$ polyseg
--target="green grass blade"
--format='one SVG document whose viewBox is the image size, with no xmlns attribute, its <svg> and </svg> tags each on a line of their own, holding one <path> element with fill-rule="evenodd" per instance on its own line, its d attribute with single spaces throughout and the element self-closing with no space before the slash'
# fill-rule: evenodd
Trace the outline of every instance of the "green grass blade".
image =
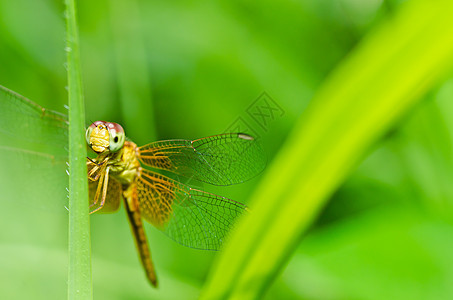
<svg viewBox="0 0 453 300">
<path fill-rule="evenodd" d="M 81 79 L 79 49 L 77 22 L 76 15 L 75 0 L 66 0 L 66 8 L 67 70 L 69 94 L 69 168 L 70 175 L 69 192 L 69 258 L 68 299 L 92 299 L 91 260 L 90 233 L 88 199 L 88 193 L 86 161 L 86 147 L 84 134 L 85 128 L 85 116 L 83 96 Z"/>
<path fill-rule="evenodd" d="M 333 73 L 321 88 L 299 121 L 257 189 L 250 204 L 253 213 L 241 220 L 217 262 L 203 291 L 202 299 L 256 299 L 262 294 L 285 264 L 297 246 L 300 238 L 317 216 L 329 197 L 364 156 L 373 144 L 436 83 L 452 68 L 453 58 L 453 1 L 414 1 L 408 3 L 393 17 L 368 35 L 357 48 Z"/>
</svg>

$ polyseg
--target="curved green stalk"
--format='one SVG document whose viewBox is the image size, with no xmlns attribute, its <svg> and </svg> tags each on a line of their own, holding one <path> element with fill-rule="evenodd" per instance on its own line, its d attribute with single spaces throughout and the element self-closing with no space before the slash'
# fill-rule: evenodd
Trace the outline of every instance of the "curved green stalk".
<svg viewBox="0 0 453 300">
<path fill-rule="evenodd" d="M 369 35 L 333 73 L 323 85 L 299 121 L 257 189 L 250 204 L 254 213 L 242 219 L 219 258 L 202 294 L 202 299 L 258 299 L 284 266 L 296 248 L 301 237 L 316 218 L 332 194 L 369 150 L 402 115 L 408 112 L 432 86 L 439 82 L 453 65 L 453 1 L 413 1 L 406 4 L 401 11 Z"/>
<path fill-rule="evenodd" d="M 68 299 L 92 299 L 91 264 L 91 255 L 87 176 L 86 161 L 86 147 L 84 135 L 85 125 L 84 118 L 85 114 L 80 69 L 79 47 L 75 0 L 66 0 L 66 10 L 67 68 L 69 99 L 69 169 L 70 176 L 69 179 L 69 258 L 68 291 Z"/>
</svg>

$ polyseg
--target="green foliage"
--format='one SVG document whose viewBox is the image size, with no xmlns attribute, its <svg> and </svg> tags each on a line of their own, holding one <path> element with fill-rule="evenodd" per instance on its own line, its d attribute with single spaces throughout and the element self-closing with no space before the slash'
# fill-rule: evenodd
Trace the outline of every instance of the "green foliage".
<svg viewBox="0 0 453 300">
<path fill-rule="evenodd" d="M 255 298 L 264 294 L 269 299 L 452 299 L 451 285 L 453 256 L 449 252 L 453 234 L 451 219 L 453 204 L 451 148 L 453 140 L 453 80 L 441 76 L 451 69 L 451 1 L 392 1 L 284 1 L 244 2 L 144 1 L 79 1 L 80 56 L 86 97 L 86 124 L 99 119 L 123 123 L 128 138 L 142 144 L 158 139 L 202 137 L 223 132 L 238 120 L 246 122 L 268 152 L 268 167 L 261 176 L 243 184 L 222 188 L 204 185 L 202 189 L 249 204 L 251 216 L 241 221 L 222 252 L 210 252 L 181 247 L 147 224 L 146 228 L 160 283 L 159 290 L 151 289 L 142 273 L 124 212 L 91 216 L 93 291 L 95 299 L 195 299 L 199 297 Z M 0 289 L 4 299 L 63 299 L 67 293 L 68 234 L 66 151 L 59 141 L 68 138 L 48 122 L 32 122 L 42 119 L 37 110 L 21 119 L 23 108 L 9 111 L 0 105 L 0 265 Z M 0 0 L 0 84 L 50 109 L 65 113 L 66 92 L 64 7 L 61 1 Z M 258 103 L 253 101 L 265 90 L 282 109 L 265 123 L 251 114 Z M 17 97 L 2 89 L 0 102 Z M 80 121 L 84 115 L 81 109 L 75 118 Z M 78 129 L 79 144 L 83 129 Z"/>
<path fill-rule="evenodd" d="M 121 125 L 127 127 L 130 131 L 138 133 L 136 139 L 136 143 L 145 143 L 156 139 L 156 134 L 154 126 L 154 118 L 151 113 L 145 118 L 135 118 L 142 111 L 153 112 L 152 97 L 150 86 L 150 75 L 148 70 L 143 62 L 146 61 L 146 53 L 140 25 L 139 3 L 135 0 L 130 1 L 110 1 L 109 5 L 114 46 L 113 47 L 118 78 L 118 89 L 120 97 L 120 107 L 125 120 Z M 135 101 L 135 99 L 147 99 L 147 101 Z"/>
<path fill-rule="evenodd" d="M 258 299 L 295 250 L 302 235 L 316 218 L 330 196 L 362 158 L 368 150 L 398 118 L 419 101 L 426 91 L 438 82 L 452 66 L 453 58 L 453 21 L 449 15 L 453 10 L 453 5 L 439 6 L 419 1 L 409 4 L 391 20 L 383 24 L 368 36 L 333 73 L 320 89 L 295 127 L 252 198 L 251 206 L 257 207 L 252 216 L 241 223 L 231 241 L 222 253 L 204 294 L 205 299 Z M 276 177 L 281 172 L 285 175 Z"/>
</svg>

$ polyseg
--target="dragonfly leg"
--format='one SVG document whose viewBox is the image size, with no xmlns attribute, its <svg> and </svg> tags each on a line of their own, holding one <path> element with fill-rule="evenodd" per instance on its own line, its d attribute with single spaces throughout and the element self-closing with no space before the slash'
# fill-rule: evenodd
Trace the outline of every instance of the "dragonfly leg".
<svg viewBox="0 0 453 300">
<path fill-rule="evenodd" d="M 104 166 L 108 159 L 108 157 L 106 157 L 103 161 L 99 163 L 92 159 L 88 157 L 87 158 L 87 166 L 95 165 L 88 171 L 87 177 L 88 175 L 89 180 L 93 181 L 97 181 L 101 175 L 102 174 L 102 170 L 101 168 Z M 101 171 L 98 172 L 99 168 Z"/>
<path fill-rule="evenodd" d="M 93 174 L 97 171 L 98 167 L 99 166 L 95 166 L 89 171 L 88 172 L 87 176 L 91 181 L 95 181 L 97 180 L 94 176 L 93 178 Z"/>
<path fill-rule="evenodd" d="M 106 199 L 108 185 L 109 179 L 109 167 L 107 167 L 105 171 L 105 175 L 104 176 L 100 178 L 97 189 L 95 197 L 93 203 L 90 207 L 90 208 L 98 204 L 99 200 L 99 196 L 101 196 L 101 199 L 99 205 L 94 210 L 90 211 L 90 215 L 91 214 L 102 209 L 105 203 Z"/>
<path fill-rule="evenodd" d="M 100 172 L 97 172 L 100 167 L 98 164 L 94 163 L 93 164 L 91 158 L 88 162 L 87 160 L 87 166 L 90 166 L 91 164 L 95 165 L 88 171 L 87 177 L 92 181 L 95 181 L 99 179 Z"/>
<path fill-rule="evenodd" d="M 98 183 L 94 199 L 93 198 L 93 202 L 90 206 L 90 208 L 96 205 L 97 205 L 100 193 L 103 185 L 104 177 L 101 177 L 98 182 Z"/>
<path fill-rule="evenodd" d="M 87 156 L 87 158 L 86 156 L 87 160 L 96 165 L 98 165 L 98 163 L 94 160 Z"/>
<path fill-rule="evenodd" d="M 108 166 L 106 169 L 104 183 L 103 191 L 101 200 L 98 210 L 103 208 L 106 200 L 107 191 L 109 179 L 109 172 L 110 168 Z"/>
</svg>

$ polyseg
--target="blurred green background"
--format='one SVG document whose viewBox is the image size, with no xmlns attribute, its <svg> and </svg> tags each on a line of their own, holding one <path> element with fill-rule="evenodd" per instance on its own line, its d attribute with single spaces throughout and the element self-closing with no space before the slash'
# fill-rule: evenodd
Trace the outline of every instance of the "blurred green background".
<svg viewBox="0 0 453 300">
<path fill-rule="evenodd" d="M 139 145 L 158 139 L 184 138 L 191 139 L 221 133 L 240 124 L 259 137 L 271 163 L 296 122 L 325 78 L 377 24 L 392 17 L 405 1 L 366 0 L 247 1 L 78 1 L 82 71 L 86 105 L 86 121 L 106 120 L 121 123 L 129 137 Z M 339 189 L 301 242 L 285 269 L 269 287 L 265 299 L 447 299 L 453 297 L 453 257 L 450 250 L 453 245 L 453 184 L 452 144 L 453 134 L 453 76 L 430 91 L 420 105 L 411 110 L 369 153 L 367 157 Z M 17 154 L 18 163 L 13 166 L 27 170 L 23 178 L 1 186 L 4 192 L 0 200 L 0 291 L 3 299 L 64 299 L 67 286 L 67 228 L 66 193 L 67 177 L 63 168 L 50 169 L 26 162 Z M 140 266 L 124 211 L 115 214 L 91 216 L 94 299 L 194 299 L 198 297 L 216 253 L 191 249 L 176 244 L 150 225 L 146 228 L 160 283 L 159 290 L 152 289 L 147 282 Z M 64 9 L 62 1 L 47 0 L 15 1 L 0 0 L 0 84 L 47 108 L 66 113 L 64 106 L 67 101 L 65 60 Z M 261 178 L 257 178 L 243 184 L 224 188 L 203 186 L 207 190 L 245 203 Z M 258 104 L 264 91 L 281 110 L 263 123 L 249 114 Z M 4 183 L 10 176 L 11 160 L 3 163 L 0 176 Z M 14 196 L 14 190 L 21 190 L 21 196 Z"/>
</svg>

